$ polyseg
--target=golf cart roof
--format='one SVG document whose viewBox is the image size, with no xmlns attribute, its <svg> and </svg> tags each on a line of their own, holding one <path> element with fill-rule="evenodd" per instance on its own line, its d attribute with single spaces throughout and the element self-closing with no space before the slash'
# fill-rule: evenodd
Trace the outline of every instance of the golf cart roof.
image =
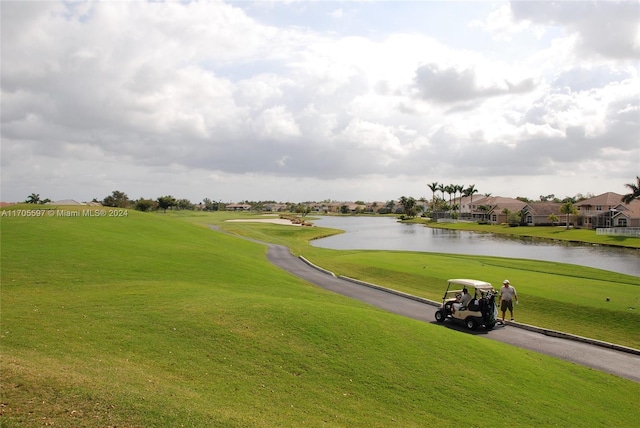
<svg viewBox="0 0 640 428">
<path fill-rule="evenodd" d="M 488 282 L 471 279 L 449 279 L 448 282 L 450 287 L 453 284 L 459 285 L 465 287 L 473 287 L 477 289 L 493 289 L 493 286 Z"/>
</svg>

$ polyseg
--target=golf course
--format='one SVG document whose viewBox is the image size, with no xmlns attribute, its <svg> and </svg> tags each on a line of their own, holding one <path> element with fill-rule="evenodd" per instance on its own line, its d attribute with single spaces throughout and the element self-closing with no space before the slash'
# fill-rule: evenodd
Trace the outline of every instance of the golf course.
<svg viewBox="0 0 640 428">
<path fill-rule="evenodd" d="M 565 361 L 429 323 L 404 318 L 314 286 L 272 265 L 266 258 L 267 247 L 258 241 L 286 245 L 293 253 L 335 273 L 438 301 L 449 277 L 471 277 L 498 284 L 507 277 L 518 289 L 517 321 L 640 349 L 640 278 L 578 266 L 528 260 L 429 253 L 322 249 L 309 245 L 310 240 L 340 232 L 335 230 L 262 223 L 226 222 L 231 219 L 258 217 L 240 213 L 183 211 L 144 213 L 132 210 L 94 210 L 90 216 L 86 207 L 61 207 L 34 217 L 23 214 L 34 207 L 22 205 L 4 209 L 0 224 L 1 261 L 0 292 L 0 427 L 431 427 L 635 426 L 640 415 L 636 401 L 640 394 L 640 384 Z"/>
</svg>

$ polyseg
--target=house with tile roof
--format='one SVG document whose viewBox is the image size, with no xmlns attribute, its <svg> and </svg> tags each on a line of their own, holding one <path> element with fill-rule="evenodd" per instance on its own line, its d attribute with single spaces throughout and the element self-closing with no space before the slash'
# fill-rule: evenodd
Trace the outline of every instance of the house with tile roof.
<svg viewBox="0 0 640 428">
<path fill-rule="evenodd" d="M 251 209 L 251 205 L 247 204 L 237 203 L 235 204 L 227 204 L 226 206 L 226 210 L 229 211 L 248 211 Z"/>
<path fill-rule="evenodd" d="M 623 227 L 640 227 L 640 200 L 635 200 L 628 204 L 622 202 L 622 195 L 612 192 L 608 192 L 574 204 L 582 218 L 582 222 L 584 226 L 592 229 L 600 228 Z"/>
<path fill-rule="evenodd" d="M 543 225 L 548 226 L 562 224 L 566 224 L 566 214 L 561 214 L 560 209 L 563 203 L 551 202 L 532 202 L 526 204 L 522 211 L 522 222 L 529 226 L 541 226 Z M 554 222 L 549 218 L 554 215 L 557 217 L 558 221 Z"/>
<path fill-rule="evenodd" d="M 505 209 L 510 213 L 519 212 L 528 204 L 517 199 L 497 196 L 479 196 L 475 195 L 471 204 L 471 197 L 463 197 L 460 206 L 460 218 L 475 221 L 486 221 L 493 224 L 498 224 L 507 222 L 507 214 L 505 214 Z"/>
<path fill-rule="evenodd" d="M 63 200 L 59 200 L 46 203 L 45 205 L 53 205 L 66 206 L 83 205 L 87 205 L 84 203 L 82 203 L 72 199 L 65 199 Z"/>
</svg>

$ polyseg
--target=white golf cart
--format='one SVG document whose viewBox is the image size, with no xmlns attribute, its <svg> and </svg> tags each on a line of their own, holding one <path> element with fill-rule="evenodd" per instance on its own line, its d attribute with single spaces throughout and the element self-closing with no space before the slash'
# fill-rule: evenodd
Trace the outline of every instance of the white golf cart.
<svg viewBox="0 0 640 428">
<path fill-rule="evenodd" d="M 490 330 L 494 328 L 497 320 L 498 311 L 495 300 L 497 294 L 496 291 L 490 283 L 472 279 L 448 279 L 447 289 L 444 294 L 441 307 L 435 312 L 435 318 L 437 322 L 442 323 L 448 319 L 459 324 L 463 324 L 468 328 L 473 330 L 480 327 Z M 472 298 L 467 306 L 453 305 L 458 303 L 463 293 L 465 288 Z"/>
</svg>

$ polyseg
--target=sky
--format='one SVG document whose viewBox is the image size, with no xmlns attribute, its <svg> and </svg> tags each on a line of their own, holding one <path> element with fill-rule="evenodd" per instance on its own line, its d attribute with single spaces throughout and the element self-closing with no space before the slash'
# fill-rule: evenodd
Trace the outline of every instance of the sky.
<svg viewBox="0 0 640 428">
<path fill-rule="evenodd" d="M 466 1 L 25 1 L 0 1 L 1 37 L 1 201 L 24 201 L 32 192 L 49 199 L 101 200 L 117 189 L 133 199 L 170 195 L 197 203 L 205 198 L 225 202 L 256 201 L 387 201 L 404 197 L 431 198 L 430 183 L 474 185 L 480 195 L 523 197 L 593 195 L 609 192 L 626 194 L 640 172 L 640 1 Z"/>
</svg>

